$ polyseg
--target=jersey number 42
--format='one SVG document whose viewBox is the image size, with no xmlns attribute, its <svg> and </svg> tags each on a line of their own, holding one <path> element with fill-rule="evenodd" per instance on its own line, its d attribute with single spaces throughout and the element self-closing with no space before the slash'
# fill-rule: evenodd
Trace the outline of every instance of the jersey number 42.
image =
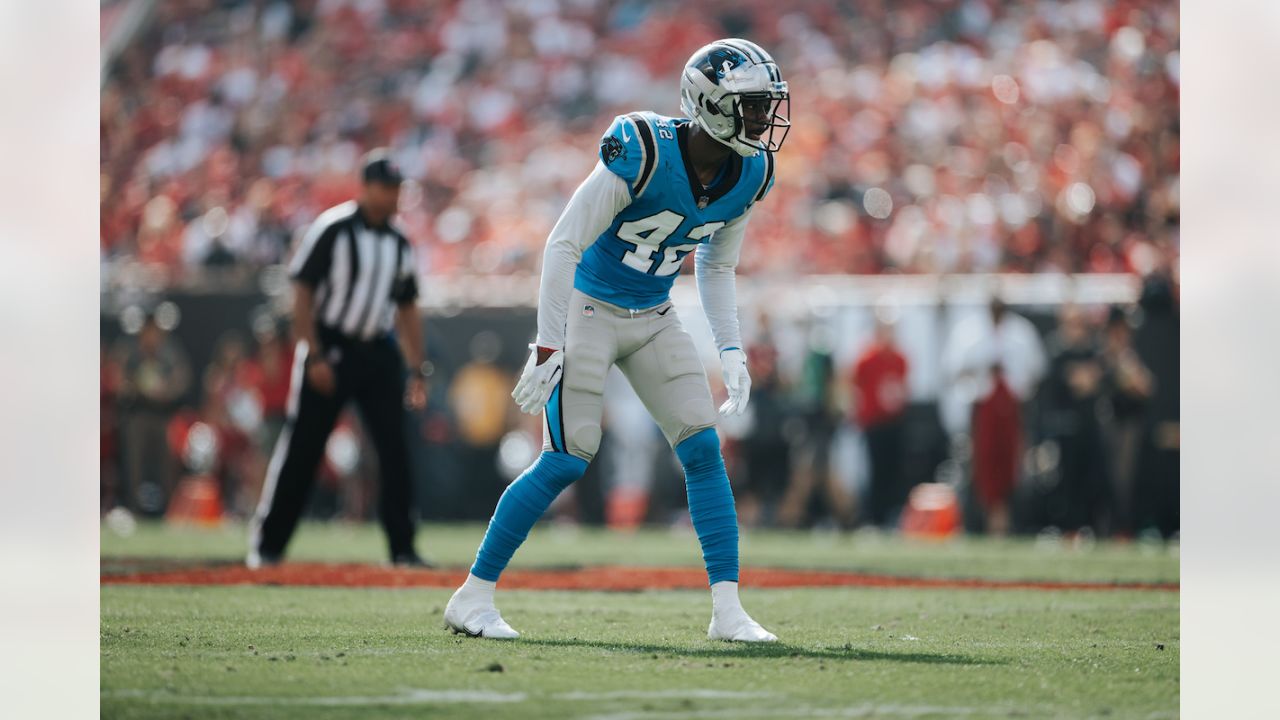
<svg viewBox="0 0 1280 720">
<path fill-rule="evenodd" d="M 685 219 L 684 215 L 668 210 L 664 210 L 656 214 L 637 220 L 627 222 L 620 225 L 616 235 L 619 239 L 635 247 L 625 252 L 622 259 L 625 264 L 638 271 L 658 276 L 668 276 L 677 273 L 684 257 L 695 250 L 704 240 L 727 223 L 719 221 L 706 223 L 692 229 L 686 236 L 690 243 L 674 244 L 663 247 L 662 243 L 670 237 Z"/>
</svg>

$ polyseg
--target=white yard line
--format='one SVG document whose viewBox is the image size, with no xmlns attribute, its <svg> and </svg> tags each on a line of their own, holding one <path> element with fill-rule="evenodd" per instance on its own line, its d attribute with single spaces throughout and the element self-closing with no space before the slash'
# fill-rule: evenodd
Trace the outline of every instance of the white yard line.
<svg viewBox="0 0 1280 720">
<path fill-rule="evenodd" d="M 223 705 L 236 706 L 250 705 L 267 706 L 344 706 L 467 703 L 516 703 L 525 701 L 528 697 L 526 693 L 501 693 L 486 691 L 462 690 L 437 690 L 407 689 L 395 694 L 376 696 L 320 696 L 298 697 L 272 696 L 216 696 L 186 695 L 163 692 L 132 690 L 103 691 L 102 699 L 140 699 L 157 704 L 174 704 L 219 706 Z"/>
<path fill-rule="evenodd" d="M 395 694 L 366 696 L 320 696 L 300 697 L 278 696 L 226 696 L 186 695 L 167 692 L 123 689 L 102 692 L 103 699 L 139 699 L 154 703 L 204 705 L 265 705 L 344 706 L 386 704 L 469 703 L 503 703 L 522 702 L 528 699 L 527 693 L 499 693 L 487 691 L 407 689 Z M 770 692 L 746 692 L 706 689 L 651 691 L 567 692 L 552 694 L 549 699 L 574 701 L 637 700 L 674 700 L 684 699 L 717 700 L 777 698 L 786 696 Z"/>
<path fill-rule="evenodd" d="M 864 704 L 850 707 L 803 707 L 743 708 L 661 711 L 630 711 L 582 716 L 579 720 L 713 720 L 724 718 L 820 718 L 849 719 L 894 717 L 899 718 L 944 717 L 1007 717 L 1024 716 L 1029 710 L 1025 708 L 980 708 L 957 706 L 876 704 Z"/>
<path fill-rule="evenodd" d="M 771 692 L 750 692 L 704 689 L 690 689 L 688 690 L 651 691 L 631 691 L 627 690 L 603 692 L 590 692 L 574 691 L 551 695 L 551 699 L 591 701 L 623 699 L 651 700 L 662 699 L 752 699 L 785 697 L 785 695 Z"/>
<path fill-rule="evenodd" d="M 772 704 L 768 707 L 737 706 L 699 709 L 665 710 L 628 710 L 580 716 L 580 720 L 714 720 L 737 718 L 822 718 L 852 720 L 863 718 L 987 717 L 1048 716 L 1054 714 L 1053 708 L 944 706 L 940 705 L 864 704 L 843 707 L 783 706 Z M 134 689 L 103 690 L 102 700 L 140 700 L 154 704 L 206 706 L 283 706 L 350 707 L 382 705 L 403 705 L 517 703 L 540 699 L 523 692 L 506 693 L 478 690 L 451 690 L 405 689 L 393 694 L 290 697 L 286 696 L 231 696 L 185 695 L 169 692 Z M 541 696 L 545 699 L 573 701 L 661 700 L 757 700 L 765 698 L 785 700 L 786 694 L 763 692 L 744 692 L 707 689 L 656 691 L 563 692 Z M 1173 717 L 1177 714 L 1151 713 L 1150 719 Z"/>
</svg>

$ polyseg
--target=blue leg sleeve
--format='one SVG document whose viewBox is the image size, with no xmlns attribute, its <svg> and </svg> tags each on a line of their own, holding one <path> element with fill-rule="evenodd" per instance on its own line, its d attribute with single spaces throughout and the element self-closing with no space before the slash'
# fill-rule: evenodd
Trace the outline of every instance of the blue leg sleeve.
<svg viewBox="0 0 1280 720">
<path fill-rule="evenodd" d="M 480 579 L 496 582 L 518 547 L 523 543 L 532 527 L 544 513 L 560 492 L 581 477 L 588 465 L 587 461 L 569 454 L 557 452 L 543 452 L 536 462 L 507 487 L 499 501 L 470 572 Z"/>
<path fill-rule="evenodd" d="M 739 575 L 739 563 L 738 548 L 739 534 L 734 500 L 715 429 L 707 428 L 686 439 L 674 449 L 685 471 L 688 502 L 691 518 L 700 542 L 710 584 L 726 580 L 737 582 Z"/>
</svg>

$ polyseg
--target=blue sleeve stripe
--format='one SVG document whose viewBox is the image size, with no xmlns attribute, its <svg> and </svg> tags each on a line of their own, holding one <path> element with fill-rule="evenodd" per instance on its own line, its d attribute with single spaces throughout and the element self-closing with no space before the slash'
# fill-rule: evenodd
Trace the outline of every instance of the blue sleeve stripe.
<svg viewBox="0 0 1280 720">
<path fill-rule="evenodd" d="M 556 386 L 551 395 L 546 406 L 546 420 L 553 450 L 557 452 L 567 452 L 564 441 L 563 417 L 560 404 L 562 382 Z"/>
<path fill-rule="evenodd" d="M 626 116 L 635 126 L 642 145 L 643 153 L 642 166 L 633 185 L 634 193 L 637 197 L 643 193 L 652 177 L 656 166 L 657 149 L 652 130 L 647 121 L 637 113 L 631 113 Z"/>
</svg>

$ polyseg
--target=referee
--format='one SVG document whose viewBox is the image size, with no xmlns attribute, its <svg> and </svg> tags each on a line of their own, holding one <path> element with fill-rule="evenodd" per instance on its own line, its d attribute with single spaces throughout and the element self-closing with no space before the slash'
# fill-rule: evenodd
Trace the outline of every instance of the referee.
<svg viewBox="0 0 1280 720">
<path fill-rule="evenodd" d="M 323 211 L 306 233 L 288 268 L 295 288 L 293 330 L 297 343 L 287 408 L 287 420 L 271 458 L 252 528 L 246 564 L 251 568 L 278 563 L 303 511 L 329 436 L 344 405 L 353 398 L 378 452 L 380 474 L 379 516 L 387 536 L 392 564 L 419 567 L 429 565 L 415 552 L 409 455 L 404 430 L 405 406 L 419 411 L 426 403 L 422 331 L 415 303 L 418 295 L 411 244 L 390 222 L 397 210 L 402 175 L 382 148 L 364 156 L 360 197 Z M 393 324 L 405 359 L 414 371 L 406 384 L 405 364 L 392 339 Z"/>
</svg>

